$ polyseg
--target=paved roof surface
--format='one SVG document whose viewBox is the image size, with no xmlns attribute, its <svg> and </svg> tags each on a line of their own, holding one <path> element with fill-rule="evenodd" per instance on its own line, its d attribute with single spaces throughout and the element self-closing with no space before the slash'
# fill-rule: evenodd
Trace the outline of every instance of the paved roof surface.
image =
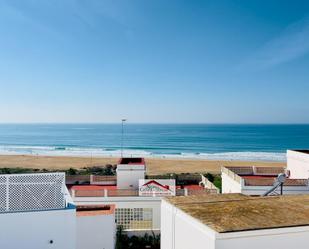
<svg viewBox="0 0 309 249">
<path fill-rule="evenodd" d="M 309 195 L 302 195 L 267 197 L 251 197 L 238 194 L 224 194 L 220 195 L 216 195 L 169 197 L 164 198 L 169 202 L 188 214 L 206 225 L 212 229 L 220 233 L 243 231 L 279 228 L 301 226 L 309 226 Z"/>
</svg>

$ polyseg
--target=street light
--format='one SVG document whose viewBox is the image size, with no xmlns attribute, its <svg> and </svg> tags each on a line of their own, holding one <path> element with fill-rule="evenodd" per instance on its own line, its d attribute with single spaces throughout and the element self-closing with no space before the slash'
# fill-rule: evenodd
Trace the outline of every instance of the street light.
<svg viewBox="0 0 309 249">
<path fill-rule="evenodd" d="M 127 119 L 121 119 L 122 125 L 121 141 L 121 159 L 123 156 L 123 144 L 124 130 L 124 124 L 126 120 L 127 122 Z"/>
</svg>

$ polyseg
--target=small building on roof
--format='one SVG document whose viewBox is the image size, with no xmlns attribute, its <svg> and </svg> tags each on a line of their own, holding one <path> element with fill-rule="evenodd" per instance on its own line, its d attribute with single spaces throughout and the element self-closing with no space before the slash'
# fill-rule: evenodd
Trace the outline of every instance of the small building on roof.
<svg viewBox="0 0 309 249">
<path fill-rule="evenodd" d="M 138 190 L 139 185 L 139 179 L 143 179 L 145 178 L 146 170 L 146 166 L 144 158 L 121 158 L 118 163 L 117 166 L 116 172 L 117 176 L 117 188 L 120 189 L 127 189 Z"/>
<path fill-rule="evenodd" d="M 308 247 L 309 239 L 309 195 L 301 195 L 257 197 L 251 197 L 240 194 L 223 194 L 221 195 L 193 196 L 166 197 L 162 200 L 161 209 L 161 249 L 181 249 L 196 248 L 219 249 L 245 249 L 249 248 L 254 249 L 259 249 L 263 248 L 272 249 L 289 249 L 293 248 L 304 249 Z"/>
<path fill-rule="evenodd" d="M 290 173 L 291 172 L 283 167 L 257 167 L 253 166 L 245 167 L 236 167 L 221 167 L 222 187 L 222 193 L 240 193 L 248 195 L 262 195 L 272 188 L 279 174 L 285 173 L 288 177 Z M 308 179 L 301 178 L 301 179 L 287 177 L 283 184 L 282 191 L 283 194 L 302 194 L 309 193 L 309 183 Z"/>
</svg>

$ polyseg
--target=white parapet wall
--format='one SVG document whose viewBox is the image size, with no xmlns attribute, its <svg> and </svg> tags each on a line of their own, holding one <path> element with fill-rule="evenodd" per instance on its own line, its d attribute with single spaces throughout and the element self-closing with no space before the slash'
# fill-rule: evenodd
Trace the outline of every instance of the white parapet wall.
<svg viewBox="0 0 309 249">
<path fill-rule="evenodd" d="M 305 153 L 300 151 L 288 150 L 287 153 L 287 168 L 290 172 L 290 178 L 301 179 L 308 179 L 309 177 L 309 153 Z"/>
<path fill-rule="evenodd" d="M 46 249 L 50 248 L 61 249 L 76 249 L 76 236 L 75 232 L 76 212 L 75 207 L 70 197 L 65 185 L 65 177 L 64 173 L 46 173 L 44 174 L 29 174 L 7 175 L 0 175 L 0 248 L 7 249 L 15 249 L 19 248 L 30 249 Z"/>
<path fill-rule="evenodd" d="M 222 193 L 242 193 L 242 187 L 243 183 L 242 179 L 235 174 L 231 171 L 226 168 L 222 167 L 221 173 L 222 183 Z"/>
<path fill-rule="evenodd" d="M 242 249 L 259 249 L 263 248 L 268 249 L 294 249 L 304 249 L 308 248 L 309 238 L 309 226 L 301 226 L 297 227 L 268 229 L 249 231 L 228 233 L 221 234 L 216 232 L 215 243 L 215 249 L 235 249 L 233 248 Z"/>
</svg>

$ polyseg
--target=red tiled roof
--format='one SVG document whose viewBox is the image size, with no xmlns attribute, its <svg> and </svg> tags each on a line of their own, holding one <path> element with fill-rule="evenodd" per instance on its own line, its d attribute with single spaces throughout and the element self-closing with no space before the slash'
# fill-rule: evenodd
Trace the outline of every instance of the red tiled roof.
<svg viewBox="0 0 309 249">
<path fill-rule="evenodd" d="M 262 176 L 256 175 L 252 175 L 250 176 L 241 176 L 241 178 L 246 179 L 273 179 L 277 177 L 275 176 Z"/>
<path fill-rule="evenodd" d="M 197 190 L 204 189 L 204 187 L 197 185 L 185 185 L 184 188 L 191 190 Z"/>
<path fill-rule="evenodd" d="M 114 214 L 115 210 L 115 205 L 86 205 L 88 206 L 83 206 L 82 205 L 81 210 L 78 210 L 79 207 L 77 207 L 76 217 L 87 216 L 92 216 L 103 215 L 107 215 Z"/>
<path fill-rule="evenodd" d="M 150 181 L 145 183 L 143 186 L 146 186 L 152 184 L 156 185 L 162 188 L 169 190 L 169 186 L 167 185 L 163 185 L 158 182 L 154 180 L 150 180 Z"/>
</svg>

